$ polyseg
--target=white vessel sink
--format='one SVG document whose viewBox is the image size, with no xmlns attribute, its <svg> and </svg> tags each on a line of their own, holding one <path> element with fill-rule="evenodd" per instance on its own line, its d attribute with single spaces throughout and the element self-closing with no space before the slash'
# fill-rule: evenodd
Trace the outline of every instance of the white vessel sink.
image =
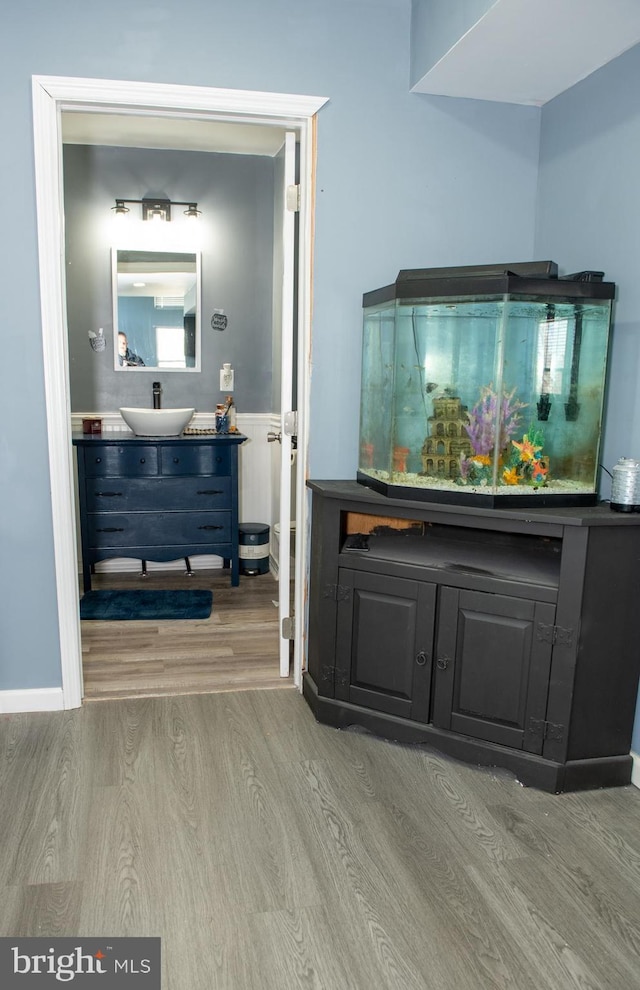
<svg viewBox="0 0 640 990">
<path fill-rule="evenodd" d="M 137 436 L 148 437 L 172 437 L 180 435 L 193 416 L 196 409 L 192 408 L 161 409 L 126 407 L 121 407 L 119 411 L 127 425 Z"/>
</svg>

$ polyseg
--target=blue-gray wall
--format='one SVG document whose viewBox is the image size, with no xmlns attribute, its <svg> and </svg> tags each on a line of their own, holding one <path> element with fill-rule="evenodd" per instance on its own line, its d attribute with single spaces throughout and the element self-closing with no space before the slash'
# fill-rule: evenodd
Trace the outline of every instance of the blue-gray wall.
<svg viewBox="0 0 640 990">
<path fill-rule="evenodd" d="M 225 397 L 219 390 L 219 369 L 229 361 L 235 370 L 234 397 L 237 409 L 243 412 L 271 412 L 271 330 L 274 223 L 274 161 L 270 157 L 94 146 L 66 145 L 64 149 L 64 188 L 69 358 L 72 412 L 117 410 L 121 406 L 150 405 L 152 379 L 161 379 L 165 406 L 193 406 L 200 411 L 212 411 Z M 116 236 L 120 247 L 138 247 L 126 238 L 130 219 L 139 227 L 140 206 L 131 205 L 131 215 L 122 224 L 109 213 L 116 198 L 139 199 L 151 194 L 177 201 L 196 201 L 203 215 L 195 223 L 179 217 L 182 207 L 173 208 L 178 217 L 157 233 L 169 236 L 187 224 L 200 246 L 202 273 L 202 373 L 114 371 L 111 260 L 111 246 Z M 102 327 L 108 342 L 101 354 L 91 349 L 88 333 Z M 212 330 L 211 317 L 215 309 L 223 309 L 229 319 L 226 331 Z"/>
<path fill-rule="evenodd" d="M 621 456 L 640 457 L 640 280 L 638 276 L 640 253 L 640 205 L 638 171 L 640 156 L 640 106 L 637 99 L 640 85 L 640 45 L 627 52 L 545 106 L 542 117 L 536 252 L 538 257 L 554 257 L 568 272 L 591 268 L 602 269 L 618 286 L 611 354 L 610 379 L 601 463 L 610 470 Z M 633 750 L 640 753 L 640 705 L 639 701 L 633 740 Z M 602 494 L 608 498 L 611 486 L 603 474 Z M 635 628 L 630 628 L 627 634 L 635 638 Z M 606 677 L 606 656 L 603 660 Z"/>
<path fill-rule="evenodd" d="M 194 0 L 157 0 L 135 4 L 123 0 L 81 5 L 72 0 L 31 0 L 8 5 L 0 41 L 0 81 L 3 145 L 0 168 L 3 197 L 3 361 L 0 367 L 0 586 L 0 690 L 56 686 L 61 683 L 52 546 L 36 237 L 31 96 L 31 74 L 123 79 L 308 94 L 331 98 L 319 114 L 315 243 L 310 468 L 315 477 L 354 477 L 357 464 L 362 292 L 392 282 L 400 268 L 530 259 L 533 251 L 540 112 L 536 109 L 414 95 L 409 92 L 410 0 Z M 337 409 L 341 424 L 336 432 L 323 429 L 329 405 Z M 598 243 L 589 262 L 599 261 Z"/>
<path fill-rule="evenodd" d="M 496 0 L 412 0 L 410 83 L 412 87 L 459 41 L 496 2 Z"/>
</svg>

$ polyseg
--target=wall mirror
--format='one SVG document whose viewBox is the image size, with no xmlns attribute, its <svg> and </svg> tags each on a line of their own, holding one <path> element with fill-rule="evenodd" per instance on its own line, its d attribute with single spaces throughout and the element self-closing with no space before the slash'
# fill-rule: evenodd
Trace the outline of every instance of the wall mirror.
<svg viewBox="0 0 640 990">
<path fill-rule="evenodd" d="M 114 324 L 114 368 L 123 371 L 200 371 L 201 354 L 200 343 L 200 254 L 194 253 L 126 250 L 113 248 L 112 265 Z"/>
</svg>

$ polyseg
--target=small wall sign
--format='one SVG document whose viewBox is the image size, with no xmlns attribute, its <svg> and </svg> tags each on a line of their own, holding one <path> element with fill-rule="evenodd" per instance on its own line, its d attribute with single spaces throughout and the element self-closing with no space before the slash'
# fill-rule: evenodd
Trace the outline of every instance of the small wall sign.
<svg viewBox="0 0 640 990">
<path fill-rule="evenodd" d="M 219 311 L 215 311 L 211 319 L 211 328 L 219 331 L 223 331 L 227 328 L 228 322 L 228 318 L 223 312 Z"/>
</svg>

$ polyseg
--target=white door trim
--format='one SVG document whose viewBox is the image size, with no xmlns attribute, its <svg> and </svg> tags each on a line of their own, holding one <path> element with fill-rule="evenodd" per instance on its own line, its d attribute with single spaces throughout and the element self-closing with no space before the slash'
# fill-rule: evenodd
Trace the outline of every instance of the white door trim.
<svg viewBox="0 0 640 990">
<path fill-rule="evenodd" d="M 282 199 L 283 208 L 282 239 L 283 270 L 282 275 L 281 337 L 280 454 L 279 508 L 280 547 L 286 551 L 279 553 L 279 570 L 278 574 L 280 676 L 285 677 L 289 676 L 290 656 L 290 641 L 284 634 L 284 620 L 291 618 L 290 593 L 290 555 L 286 548 L 290 547 L 292 451 L 292 437 L 285 432 L 284 419 L 286 412 L 292 410 L 294 317 L 295 215 L 287 206 L 287 190 L 295 184 L 295 134 L 288 130 L 285 135 L 285 145 Z"/>
<path fill-rule="evenodd" d="M 69 385 L 64 277 L 64 210 L 62 178 L 61 110 L 78 109 L 97 112 L 174 113 L 179 116 L 205 115 L 215 119 L 283 125 L 296 130 L 300 137 L 301 175 L 311 177 L 315 114 L 327 102 L 326 98 L 272 93 L 66 77 L 34 76 L 32 80 L 34 124 L 34 145 L 45 391 L 62 684 L 64 709 L 80 707 L 82 699 L 82 664 L 77 579 Z M 311 305 L 312 196 L 308 193 L 302 197 L 300 287 L 300 349 L 305 355 L 300 407 L 307 409 L 310 374 Z M 305 568 L 301 559 L 295 575 L 307 573 Z M 304 554 L 307 548 L 301 545 L 296 551 Z M 300 643 L 296 651 L 302 666 Z M 300 681 L 300 670 L 294 675 L 297 685 Z M 306 524 L 301 520 L 300 531 L 306 532 Z"/>
</svg>

